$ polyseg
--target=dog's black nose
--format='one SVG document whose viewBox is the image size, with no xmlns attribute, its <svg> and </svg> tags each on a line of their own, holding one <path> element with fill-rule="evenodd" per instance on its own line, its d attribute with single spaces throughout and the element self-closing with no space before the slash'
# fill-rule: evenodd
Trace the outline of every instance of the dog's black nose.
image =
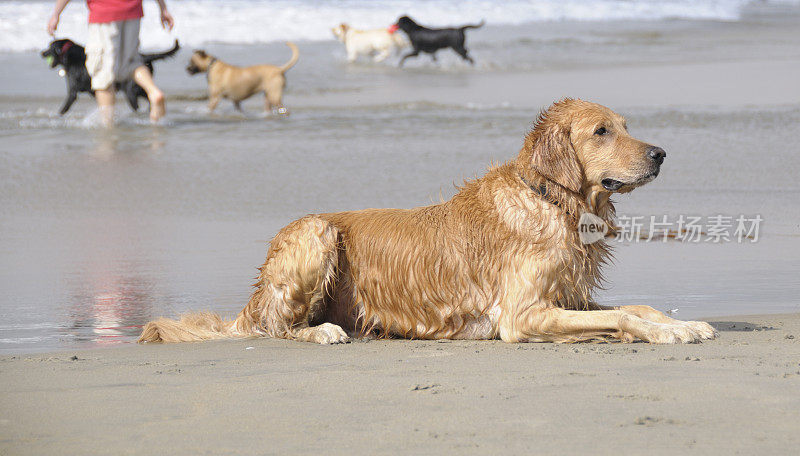
<svg viewBox="0 0 800 456">
<path fill-rule="evenodd" d="M 662 148 L 658 147 L 652 146 L 647 151 L 650 158 L 655 161 L 659 165 L 663 163 L 664 159 L 666 156 L 666 152 Z"/>
</svg>

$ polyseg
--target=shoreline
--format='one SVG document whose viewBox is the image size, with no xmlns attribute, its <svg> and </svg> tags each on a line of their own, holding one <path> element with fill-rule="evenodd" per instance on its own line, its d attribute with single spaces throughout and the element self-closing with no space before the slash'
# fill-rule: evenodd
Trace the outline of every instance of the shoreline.
<svg viewBox="0 0 800 456">
<path fill-rule="evenodd" d="M 800 313 L 709 318 L 721 334 L 717 340 L 692 345 L 606 344 L 506 344 L 500 341 L 450 341 L 362 340 L 343 345 L 327 346 L 272 339 L 253 339 L 71 351 L 0 357 L 0 399 L 6 413 L 0 421 L 0 451 L 11 454 L 106 454 L 111 447 L 128 455 L 148 452 L 184 454 L 292 454 L 316 452 L 389 454 L 398 451 L 456 454 L 498 451 L 545 453 L 591 451 L 607 454 L 623 449 L 659 454 L 748 451 L 786 455 L 800 443 L 795 414 L 800 404 Z"/>
<path fill-rule="evenodd" d="M 29 346 L 21 349 L 19 351 L 8 348 L 0 349 L 0 362 L 10 359 L 44 356 L 59 358 L 67 357 L 94 351 L 103 352 L 111 350 L 124 350 L 147 345 L 138 344 L 136 340 L 140 331 L 135 336 L 127 336 L 124 341 L 99 343 L 97 340 L 74 344 L 69 348 L 54 349 L 50 347 L 38 349 L 33 349 Z M 727 313 L 702 317 L 671 315 L 680 320 L 718 321 L 745 319 L 750 317 L 759 318 L 772 318 L 787 315 L 800 317 L 800 302 L 797 312 L 789 311 L 783 308 L 754 314 L 748 312 L 740 313 Z M 225 321 L 235 318 L 238 311 L 234 310 L 227 310 L 217 311 L 205 309 L 207 311 L 218 313 Z M 225 339 L 220 342 L 224 342 L 272 340 L 273 339 L 256 337 L 248 339 Z M 606 305 L 631 305 L 626 302 L 607 302 Z M 159 317 L 177 318 L 179 315 L 163 315 Z M 435 340 L 416 340 L 416 342 L 438 342 Z M 354 343 L 360 343 L 365 341 L 357 338 Z M 488 342 L 502 342 L 499 338 Z M 403 341 L 408 339 L 390 339 L 394 341 Z M 666 309 L 655 309 L 666 313 Z M 456 342 L 454 340 L 444 339 L 444 341 Z M 140 330 L 145 325 L 139 325 Z M 175 344 L 162 344 L 170 346 Z M 187 312 L 193 312 L 190 308 Z M 481 342 L 479 339 L 473 342 Z"/>
</svg>

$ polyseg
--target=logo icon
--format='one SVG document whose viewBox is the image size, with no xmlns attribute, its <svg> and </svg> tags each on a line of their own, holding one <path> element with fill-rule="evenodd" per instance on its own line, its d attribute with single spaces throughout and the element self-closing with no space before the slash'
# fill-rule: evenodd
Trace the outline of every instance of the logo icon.
<svg viewBox="0 0 800 456">
<path fill-rule="evenodd" d="M 592 244 L 605 238 L 609 228 L 607 224 L 599 217 L 591 213 L 585 212 L 580 217 L 578 225 L 578 230 L 580 241 L 584 244 Z"/>
</svg>

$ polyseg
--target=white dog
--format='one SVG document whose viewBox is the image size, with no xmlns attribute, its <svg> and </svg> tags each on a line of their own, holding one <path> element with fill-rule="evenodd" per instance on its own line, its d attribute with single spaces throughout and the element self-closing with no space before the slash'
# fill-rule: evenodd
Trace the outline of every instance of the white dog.
<svg viewBox="0 0 800 456">
<path fill-rule="evenodd" d="M 360 30 L 354 29 L 344 23 L 338 26 L 333 28 L 332 31 L 339 41 L 345 44 L 348 62 L 352 63 L 357 59 L 360 54 L 367 55 L 374 55 L 373 60 L 376 62 L 380 62 L 386 59 L 394 51 L 398 51 L 409 44 L 408 40 L 399 33 L 395 33 L 398 27 L 394 25 L 386 29 Z"/>
</svg>

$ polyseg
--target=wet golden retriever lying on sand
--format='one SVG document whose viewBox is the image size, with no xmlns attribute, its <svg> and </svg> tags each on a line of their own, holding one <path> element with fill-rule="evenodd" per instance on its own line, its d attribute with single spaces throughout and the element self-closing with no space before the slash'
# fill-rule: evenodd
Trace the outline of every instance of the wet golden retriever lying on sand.
<svg viewBox="0 0 800 456">
<path fill-rule="evenodd" d="M 605 307 L 594 302 L 591 296 L 601 281 L 600 269 L 610 255 L 605 240 L 589 244 L 581 243 L 577 227 L 580 214 L 592 213 L 610 225 L 615 212 L 610 194 L 628 192 L 655 179 L 666 152 L 629 136 L 624 118 L 602 105 L 566 98 L 541 113 L 515 161 L 491 169 L 482 177 L 465 184 L 450 201 L 412 209 L 374 209 L 306 216 L 284 227 L 273 239 L 250 301 L 234 321 L 224 321 L 213 313 L 183 315 L 180 321 L 161 319 L 145 325 L 140 342 L 172 342 L 255 336 L 265 336 L 326 344 L 346 342 L 350 335 L 374 334 L 421 339 L 501 339 L 507 342 L 573 342 L 605 337 L 661 343 L 683 343 L 715 338 L 716 332 L 708 323 L 676 321 L 648 306 Z"/>
</svg>

